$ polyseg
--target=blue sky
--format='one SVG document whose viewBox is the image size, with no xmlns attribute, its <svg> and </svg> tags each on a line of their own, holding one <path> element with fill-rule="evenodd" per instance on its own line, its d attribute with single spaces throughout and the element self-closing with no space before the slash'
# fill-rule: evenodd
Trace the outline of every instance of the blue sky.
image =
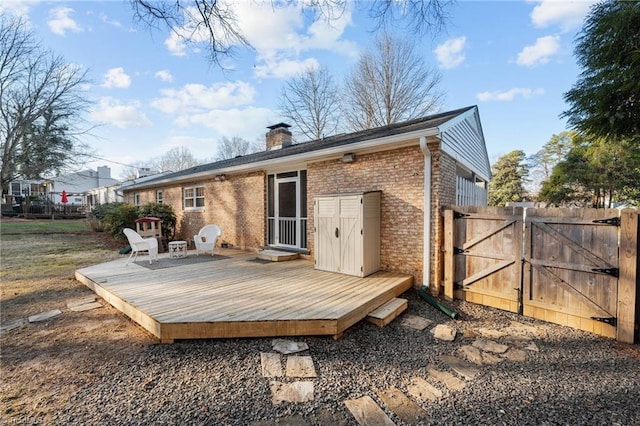
<svg viewBox="0 0 640 426">
<path fill-rule="evenodd" d="M 224 61 L 225 72 L 208 62 L 204 52 L 182 45 L 166 31 L 147 29 L 133 20 L 133 12 L 128 0 L 98 1 L 42 1 L 2 0 L 0 10 L 22 16 L 29 21 L 36 36 L 46 46 L 69 61 L 87 68 L 90 82 L 85 93 L 94 104 L 86 119 L 97 126 L 85 140 L 102 159 L 88 166 L 109 165 L 115 178 L 120 176 L 124 164 L 138 163 L 162 154 L 175 147 L 186 146 L 197 159 L 212 159 L 216 154 L 217 141 L 223 136 L 239 136 L 249 140 L 262 139 L 268 125 L 284 120 L 278 113 L 278 100 L 285 81 L 309 65 L 325 65 L 339 82 L 351 68 L 361 51 L 370 47 L 375 37 L 372 24 L 361 10 L 349 11 L 331 25 L 310 20 L 295 4 L 274 10 L 270 2 L 236 1 L 236 12 L 246 36 L 256 49 L 251 51 L 240 48 L 234 57 Z M 562 96 L 575 82 L 580 71 L 573 54 L 574 40 L 593 1 L 459 1 L 449 9 L 451 18 L 445 32 L 415 40 L 419 51 L 427 63 L 438 69 L 442 76 L 440 89 L 445 93 L 442 111 L 478 104 L 491 163 L 501 155 L 518 148 L 532 155 L 555 133 L 565 130 L 566 122 L 558 117 L 567 107 Z"/>
</svg>

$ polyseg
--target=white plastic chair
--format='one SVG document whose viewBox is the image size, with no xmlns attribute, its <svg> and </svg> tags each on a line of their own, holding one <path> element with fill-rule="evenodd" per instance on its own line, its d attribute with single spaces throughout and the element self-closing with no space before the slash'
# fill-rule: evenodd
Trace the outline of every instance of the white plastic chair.
<svg viewBox="0 0 640 426">
<path fill-rule="evenodd" d="M 194 241 L 196 248 L 196 255 L 199 255 L 200 250 L 205 252 L 210 251 L 213 257 L 217 240 L 220 236 L 222 231 L 220 227 L 216 225 L 207 225 L 200 229 L 199 233 L 194 236 Z"/>
<path fill-rule="evenodd" d="M 132 256 L 134 257 L 134 263 L 136 259 L 138 252 L 147 251 L 149 254 L 149 263 L 151 264 L 153 259 L 158 260 L 158 241 L 154 238 L 142 238 L 135 230 L 126 227 L 123 231 L 128 240 L 132 250 L 125 266 L 129 264 Z"/>
</svg>

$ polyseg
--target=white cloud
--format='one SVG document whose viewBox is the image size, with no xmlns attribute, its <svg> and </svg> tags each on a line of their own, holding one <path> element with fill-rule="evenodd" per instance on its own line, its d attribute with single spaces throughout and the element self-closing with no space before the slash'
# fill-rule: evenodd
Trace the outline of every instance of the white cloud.
<svg viewBox="0 0 640 426">
<path fill-rule="evenodd" d="M 517 96 L 527 99 L 533 96 L 540 95 L 545 93 L 544 89 L 540 88 L 536 89 L 524 88 L 513 88 L 506 91 L 497 91 L 491 92 L 487 91 L 476 94 L 478 101 L 513 101 Z"/>
<path fill-rule="evenodd" d="M 177 120 L 177 124 L 185 127 L 194 124 L 198 124 L 211 129 L 221 135 L 228 136 L 238 136 L 250 140 L 254 140 L 257 135 L 264 135 L 266 126 L 272 124 L 280 119 L 279 115 L 270 109 L 264 108 L 249 107 L 244 109 L 234 108 L 226 110 L 213 110 L 199 114 L 186 115 L 182 116 Z"/>
<path fill-rule="evenodd" d="M 591 7 L 597 1 L 583 0 L 574 1 L 560 0 L 541 0 L 534 8 L 530 15 L 533 24 L 539 28 L 543 28 L 557 24 L 564 31 L 570 31 L 580 26 L 583 22 Z"/>
<path fill-rule="evenodd" d="M 123 26 L 120 22 L 114 19 L 109 18 L 106 14 L 102 13 L 100 15 L 100 20 L 104 23 L 118 28 L 122 28 Z"/>
<path fill-rule="evenodd" d="M 446 70 L 447 69 L 452 69 L 462 64 L 465 59 L 464 50 L 466 46 L 466 36 L 462 36 L 456 38 L 450 39 L 437 46 L 434 52 L 439 64 L 439 68 Z"/>
<path fill-rule="evenodd" d="M 168 114 L 202 113 L 211 110 L 235 107 L 252 103 L 255 96 L 255 89 L 248 83 L 240 81 L 235 82 L 217 83 L 208 87 L 201 84 L 187 84 L 178 90 L 174 89 L 167 89 L 161 90 L 162 97 L 153 100 L 151 104 L 153 107 Z"/>
<path fill-rule="evenodd" d="M 108 88 L 127 88 L 131 85 L 131 80 L 130 76 L 125 73 L 123 67 L 117 67 L 109 70 L 105 75 L 105 79 L 102 86 Z"/>
<path fill-rule="evenodd" d="M 144 113 L 140 111 L 141 104 L 137 101 L 131 101 L 127 103 L 123 103 L 111 97 L 103 97 L 98 103 L 90 115 L 92 119 L 98 121 L 113 125 L 119 128 L 148 127 L 152 126 L 151 122 Z"/>
<path fill-rule="evenodd" d="M 173 81 L 173 77 L 169 70 L 161 70 L 155 73 L 155 77 L 165 82 L 171 82 Z"/>
<path fill-rule="evenodd" d="M 293 60 L 281 58 L 270 58 L 264 60 L 264 65 L 255 65 L 254 72 L 257 77 L 266 78 L 276 78 L 285 79 L 289 77 L 303 72 L 310 67 L 316 69 L 320 67 L 319 62 L 314 58 L 310 58 L 303 60 Z"/>
<path fill-rule="evenodd" d="M 343 14 L 328 22 L 321 18 L 306 26 L 305 11 L 299 4 L 283 2 L 275 6 L 271 1 L 235 2 L 231 5 L 236 16 L 239 30 L 256 51 L 256 75 L 264 77 L 286 78 L 298 72 L 310 61 L 318 61 L 313 58 L 300 58 L 302 54 L 315 50 L 325 50 L 355 59 L 358 54 L 357 43 L 342 39 L 345 29 L 352 24 L 351 11 L 347 9 Z M 165 41 L 165 45 L 173 55 L 182 56 L 187 55 L 187 46 L 183 40 L 186 36 L 192 41 L 202 44 L 208 42 L 208 35 L 201 27 L 197 27 L 186 18 L 186 24 L 175 33 L 171 34 Z M 197 44 L 188 46 L 198 53 Z M 187 9 L 184 16 L 191 12 Z"/>
<path fill-rule="evenodd" d="M 72 9 L 67 7 L 58 7 L 50 10 L 49 13 L 49 19 L 47 23 L 51 31 L 55 34 L 65 36 L 67 31 L 76 32 L 81 32 L 85 30 L 74 20 L 69 16 L 76 12 Z"/>
<path fill-rule="evenodd" d="M 0 13 L 6 13 L 28 19 L 28 15 L 30 7 L 36 5 L 40 0 L 16 0 L 14 1 L 3 1 L 0 4 Z"/>
<path fill-rule="evenodd" d="M 538 38 L 533 46 L 527 46 L 518 54 L 516 62 L 520 65 L 529 66 L 533 66 L 548 63 L 550 57 L 558 53 L 560 46 L 560 37 L 556 35 L 554 36 L 546 36 Z"/>
</svg>

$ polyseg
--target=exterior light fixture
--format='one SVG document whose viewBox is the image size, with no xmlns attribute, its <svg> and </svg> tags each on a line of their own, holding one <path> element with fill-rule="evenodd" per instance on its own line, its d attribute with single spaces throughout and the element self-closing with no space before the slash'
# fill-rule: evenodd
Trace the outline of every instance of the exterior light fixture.
<svg viewBox="0 0 640 426">
<path fill-rule="evenodd" d="M 356 155 L 353 153 L 348 153 L 343 155 L 342 160 L 343 163 L 351 163 L 355 161 L 356 159 Z"/>
</svg>

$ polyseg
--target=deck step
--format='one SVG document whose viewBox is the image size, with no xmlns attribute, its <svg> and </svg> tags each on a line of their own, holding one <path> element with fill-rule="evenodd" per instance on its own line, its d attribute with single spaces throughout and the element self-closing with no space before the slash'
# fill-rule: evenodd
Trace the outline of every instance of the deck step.
<svg viewBox="0 0 640 426">
<path fill-rule="evenodd" d="M 375 310 L 369 313 L 366 320 L 380 327 L 383 327 L 392 321 L 408 308 L 408 300 L 401 298 L 393 298 Z"/>
<path fill-rule="evenodd" d="M 300 258 L 298 253 L 294 253 L 276 250 L 263 250 L 258 253 L 258 259 L 268 260 L 274 262 L 279 262 L 292 260 Z"/>
</svg>

